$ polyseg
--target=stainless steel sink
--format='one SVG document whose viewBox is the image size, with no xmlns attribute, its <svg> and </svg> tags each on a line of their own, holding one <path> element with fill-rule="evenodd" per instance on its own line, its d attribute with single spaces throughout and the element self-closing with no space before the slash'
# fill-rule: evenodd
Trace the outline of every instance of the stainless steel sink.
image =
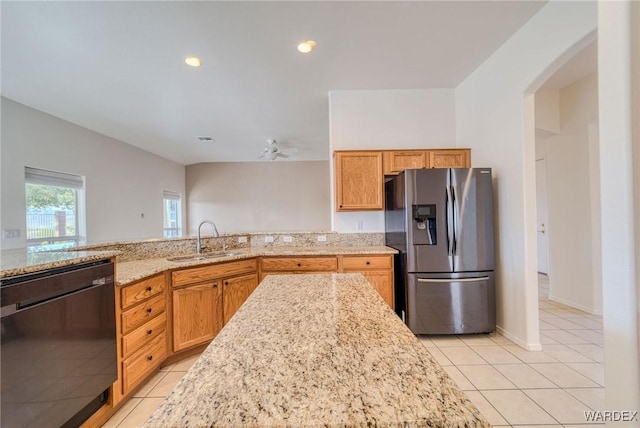
<svg viewBox="0 0 640 428">
<path fill-rule="evenodd" d="M 167 258 L 168 261 L 177 262 L 186 262 L 199 261 L 218 258 L 234 256 L 240 254 L 236 252 L 221 252 L 217 253 L 211 253 L 197 254 L 185 256 L 182 256 Z"/>
</svg>

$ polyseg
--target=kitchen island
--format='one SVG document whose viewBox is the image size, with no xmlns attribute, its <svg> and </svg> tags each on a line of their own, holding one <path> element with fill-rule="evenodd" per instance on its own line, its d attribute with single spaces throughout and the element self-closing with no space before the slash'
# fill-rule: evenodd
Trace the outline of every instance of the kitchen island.
<svg viewBox="0 0 640 428">
<path fill-rule="evenodd" d="M 360 274 L 273 275 L 266 278 L 204 352 L 199 359 L 146 423 L 146 427 L 262 426 L 395 426 L 490 427 L 488 423 L 409 330 Z"/>
</svg>

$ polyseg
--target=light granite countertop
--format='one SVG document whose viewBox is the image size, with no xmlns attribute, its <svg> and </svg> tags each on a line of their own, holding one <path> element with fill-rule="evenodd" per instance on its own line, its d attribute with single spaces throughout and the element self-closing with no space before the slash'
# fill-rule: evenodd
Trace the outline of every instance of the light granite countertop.
<svg viewBox="0 0 640 428">
<path fill-rule="evenodd" d="M 258 287 L 143 426 L 148 428 L 173 427 L 237 427 L 244 426 L 285 427 L 315 426 L 332 427 L 375 426 L 394 427 L 491 427 L 488 423 L 423 346 L 360 274 L 270 275 Z"/>
<path fill-rule="evenodd" d="M 100 260 L 117 256 L 118 252 L 110 251 L 63 251 L 41 252 L 29 252 L 25 249 L 17 249 L 15 250 L 4 250 L 0 252 L 0 278 L 4 278 L 36 272 L 76 264 Z"/>
<path fill-rule="evenodd" d="M 244 259 L 253 257 L 280 256 L 318 256 L 341 255 L 394 254 L 398 252 L 390 247 L 382 246 L 336 246 L 332 247 L 322 246 L 293 247 L 289 246 L 278 246 L 274 247 L 258 247 L 242 249 L 235 249 L 227 250 L 234 255 L 211 259 L 175 262 L 170 261 L 165 257 L 123 262 L 118 262 L 116 269 L 116 285 L 122 286 L 164 271 Z"/>
</svg>

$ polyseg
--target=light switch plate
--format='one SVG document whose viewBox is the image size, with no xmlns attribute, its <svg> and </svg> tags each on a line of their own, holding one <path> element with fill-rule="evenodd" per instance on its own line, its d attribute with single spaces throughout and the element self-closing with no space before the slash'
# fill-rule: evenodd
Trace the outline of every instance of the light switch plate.
<svg viewBox="0 0 640 428">
<path fill-rule="evenodd" d="M 20 236 L 20 229 L 3 229 L 3 237 L 4 239 L 11 238 L 19 238 Z"/>
</svg>

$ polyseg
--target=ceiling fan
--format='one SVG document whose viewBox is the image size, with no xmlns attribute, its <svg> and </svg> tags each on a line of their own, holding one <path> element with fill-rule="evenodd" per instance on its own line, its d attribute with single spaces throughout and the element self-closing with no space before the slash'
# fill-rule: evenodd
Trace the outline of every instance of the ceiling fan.
<svg viewBox="0 0 640 428">
<path fill-rule="evenodd" d="M 275 139 L 267 139 L 267 144 L 264 149 L 262 153 L 257 159 L 263 158 L 272 161 L 276 160 L 278 158 L 287 158 L 291 157 L 286 153 L 294 153 L 297 151 L 296 149 L 280 150 Z"/>
</svg>

